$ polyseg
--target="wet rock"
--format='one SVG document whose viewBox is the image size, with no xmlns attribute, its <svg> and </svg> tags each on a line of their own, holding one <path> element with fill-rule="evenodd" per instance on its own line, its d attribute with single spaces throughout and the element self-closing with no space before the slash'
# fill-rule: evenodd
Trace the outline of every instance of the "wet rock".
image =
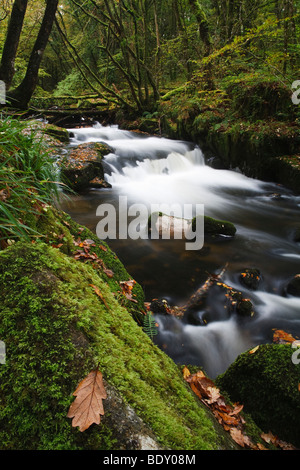
<svg viewBox="0 0 300 470">
<path fill-rule="evenodd" d="M 107 184 L 104 179 L 104 173 L 102 163 L 102 158 L 106 155 L 112 152 L 112 151 L 108 145 L 101 143 L 84 143 L 73 149 L 59 161 L 60 171 L 61 169 L 61 180 L 71 189 L 75 191 L 80 192 L 92 187 L 107 187 Z"/>
<path fill-rule="evenodd" d="M 153 299 L 150 304 L 150 309 L 153 313 L 168 314 L 169 312 L 168 304 L 166 300 L 164 299 L 161 300 L 157 299 Z"/>
<path fill-rule="evenodd" d="M 291 279 L 287 286 L 287 294 L 297 297 L 300 297 L 300 274 L 296 274 L 292 280 Z"/>
<path fill-rule="evenodd" d="M 170 238 L 191 239 L 191 232 L 197 233 L 197 228 L 203 224 L 204 224 L 204 235 L 213 238 L 219 236 L 234 237 L 237 228 L 231 222 L 218 220 L 208 216 L 197 216 L 190 220 L 178 217 L 171 216 L 158 212 L 156 213 L 152 213 L 148 221 L 149 231 L 156 232 L 159 237 L 170 236 Z M 197 225 L 198 221 L 200 225 Z"/>
<path fill-rule="evenodd" d="M 188 234 L 192 227 L 192 221 L 190 220 L 164 214 L 161 212 L 155 212 L 150 215 L 148 222 L 148 228 L 151 233 L 154 238 L 155 236 L 164 238 L 166 237 L 172 239 L 174 238 L 185 239 L 187 232 Z"/>
<path fill-rule="evenodd" d="M 300 242 L 300 227 L 297 227 L 295 231 L 293 236 L 293 240 L 298 243 Z"/>
<path fill-rule="evenodd" d="M 241 284 L 242 284 L 246 287 L 252 290 L 256 290 L 258 287 L 261 280 L 261 274 L 259 270 L 255 268 L 247 268 L 241 272 L 239 277 Z"/>
<path fill-rule="evenodd" d="M 236 227 L 232 223 L 228 221 L 219 220 L 208 216 L 204 216 L 204 234 L 211 237 L 221 236 L 225 236 L 232 237 L 236 234 Z M 195 217 L 192 222 L 192 229 L 195 230 L 196 226 L 197 217 Z"/>
</svg>

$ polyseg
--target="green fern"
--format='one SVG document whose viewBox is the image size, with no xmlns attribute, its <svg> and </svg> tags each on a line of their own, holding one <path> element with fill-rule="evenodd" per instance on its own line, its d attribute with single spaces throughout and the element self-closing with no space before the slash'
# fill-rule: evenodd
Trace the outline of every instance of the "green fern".
<svg viewBox="0 0 300 470">
<path fill-rule="evenodd" d="M 158 333 L 157 326 L 156 322 L 153 316 L 152 312 L 147 312 L 144 318 L 143 325 L 143 331 L 152 339 Z"/>
</svg>

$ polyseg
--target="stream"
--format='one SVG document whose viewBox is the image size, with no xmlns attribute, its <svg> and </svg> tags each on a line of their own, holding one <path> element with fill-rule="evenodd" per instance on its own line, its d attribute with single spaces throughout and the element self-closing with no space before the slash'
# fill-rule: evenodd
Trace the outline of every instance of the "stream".
<svg viewBox="0 0 300 470">
<path fill-rule="evenodd" d="M 295 242 L 293 236 L 300 223 L 300 197 L 283 186 L 246 177 L 237 170 L 214 169 L 206 159 L 199 147 L 192 143 L 121 130 L 116 126 L 103 126 L 97 122 L 93 127 L 69 129 L 72 147 L 85 142 L 103 142 L 108 144 L 113 151 L 103 159 L 106 181 L 111 184 L 111 188 L 93 189 L 84 194 L 63 198 L 60 205 L 75 220 L 95 232 L 99 218 L 96 214 L 98 206 L 102 204 L 113 204 L 118 214 L 120 196 L 126 197 L 129 204 L 142 204 L 149 208 L 153 204 L 176 204 L 182 208 L 187 204 L 191 206 L 204 205 L 205 215 L 234 223 L 238 231 L 234 238 L 220 237 L 214 240 L 206 240 L 201 250 L 186 250 L 183 240 L 169 239 L 112 239 L 107 241 L 133 278 L 143 287 L 147 301 L 154 299 L 166 299 L 170 305 L 184 305 L 192 294 L 203 284 L 211 273 L 217 274 L 228 263 L 222 281 L 241 292 L 252 301 L 255 312 L 254 317 L 242 319 L 228 313 L 219 298 L 210 296 L 210 317 L 208 323 L 201 322 L 202 311 L 198 311 L 199 323 L 195 324 L 169 315 L 156 315 L 158 333 L 153 341 L 176 362 L 182 364 L 193 364 L 203 367 L 212 379 L 226 370 L 239 354 L 259 344 L 271 342 L 273 329 L 282 329 L 299 339 L 300 335 L 300 298 L 286 295 L 286 286 L 290 279 L 300 272 L 300 244 Z M 258 290 L 252 291 L 240 284 L 239 275 L 244 269 L 253 267 L 260 270 L 262 278 Z"/>
</svg>

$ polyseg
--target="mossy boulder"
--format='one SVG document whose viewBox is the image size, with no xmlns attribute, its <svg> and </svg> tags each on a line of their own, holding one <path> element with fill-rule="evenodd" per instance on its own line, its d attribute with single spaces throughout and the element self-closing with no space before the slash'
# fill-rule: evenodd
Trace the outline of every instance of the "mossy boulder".
<svg viewBox="0 0 300 470">
<path fill-rule="evenodd" d="M 204 216 L 204 235 L 211 237 L 223 236 L 234 237 L 236 233 L 236 228 L 232 222 L 226 221 L 216 219 L 208 216 Z M 197 218 L 195 217 L 192 222 L 192 228 L 195 232 L 196 226 Z"/>
<path fill-rule="evenodd" d="M 48 135 L 53 137 L 59 141 L 65 144 L 67 144 L 70 142 L 70 138 L 68 130 L 64 128 L 51 124 L 45 124 L 43 128 L 44 133 Z"/>
<path fill-rule="evenodd" d="M 284 120 L 290 120 L 291 116 L 295 118 L 295 107 L 292 102 L 290 88 L 278 81 L 272 80 L 244 78 L 232 83 L 225 88 L 228 96 L 231 100 L 231 106 L 233 111 L 243 118 L 249 120 L 262 120 L 278 118 Z"/>
<path fill-rule="evenodd" d="M 267 344 L 261 346 L 252 354 L 248 351 L 240 355 L 224 374 L 220 375 L 216 381 L 221 390 L 227 393 L 232 401 L 243 403 L 245 412 L 251 415 L 256 424 L 265 432 L 271 432 L 296 447 L 300 447 L 300 430 L 299 426 L 300 414 L 300 394 L 299 390 L 300 376 L 300 361 L 293 361 L 293 355 L 295 351 L 290 344 Z"/>
<path fill-rule="evenodd" d="M 106 242 L 98 239 L 96 235 L 86 227 L 81 225 L 76 222 L 66 213 L 52 206 L 46 206 L 33 227 L 40 235 L 41 239 L 47 244 L 57 248 L 63 253 L 76 258 L 78 261 L 90 265 L 103 276 L 114 295 L 121 298 L 123 304 L 132 314 L 136 321 L 140 324 L 143 318 L 144 302 L 144 293 L 142 287 L 136 281 L 131 290 L 132 300 L 128 299 L 121 293 L 120 283 L 132 280 L 130 275 L 116 254 L 110 248 Z"/>
<path fill-rule="evenodd" d="M 0 253 L 0 281 L 2 286 L 0 308 L 0 337 L 6 346 L 6 363 L 0 366 L 0 449 L 53 450 L 120 449 L 118 437 L 105 418 L 100 425 L 93 425 L 83 433 L 72 427 L 71 420 L 66 417 L 70 405 L 74 398 L 72 394 L 80 381 L 93 369 L 98 366 L 106 382 L 116 390 L 123 403 L 127 404 L 154 434 L 159 445 L 169 449 L 200 450 L 208 449 L 235 448 L 230 438 L 225 442 L 223 432 L 216 430 L 216 425 L 183 380 L 181 371 L 165 353 L 157 348 L 111 290 L 103 273 L 64 254 L 58 249 L 41 242 L 32 243 L 18 242 Z M 101 296 L 97 295 L 94 286 L 101 292 Z M 114 411 L 106 410 L 109 415 Z"/>
</svg>

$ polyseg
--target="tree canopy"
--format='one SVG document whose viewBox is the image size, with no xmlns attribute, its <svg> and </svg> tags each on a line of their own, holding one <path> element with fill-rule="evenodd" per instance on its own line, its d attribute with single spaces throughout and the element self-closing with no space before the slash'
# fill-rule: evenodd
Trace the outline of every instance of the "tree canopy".
<svg viewBox="0 0 300 470">
<path fill-rule="evenodd" d="M 221 88 L 245 79 L 279 81 L 290 87 L 293 82 L 299 78 L 299 0 L 114 0 L 61 0 L 48 0 L 42 3 L 35 0 L 7 0 L 0 4 L 0 52 L 1 56 L 0 79 L 5 81 L 13 104 L 27 106 L 31 99 L 70 97 L 83 97 L 141 113 L 155 111 L 160 100 L 168 93 L 186 86 L 199 90 L 211 90 Z"/>
</svg>

